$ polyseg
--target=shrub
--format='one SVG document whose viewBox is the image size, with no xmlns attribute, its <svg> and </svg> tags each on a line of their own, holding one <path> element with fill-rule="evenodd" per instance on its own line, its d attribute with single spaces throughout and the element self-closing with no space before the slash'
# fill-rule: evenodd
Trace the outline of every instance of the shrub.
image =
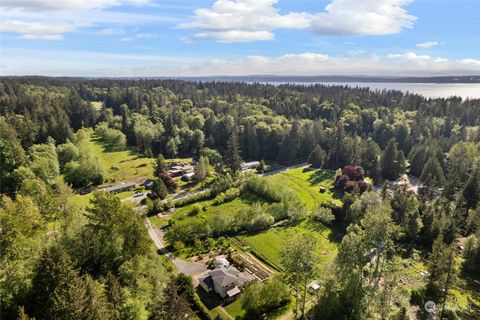
<svg viewBox="0 0 480 320">
<path fill-rule="evenodd" d="M 214 200 L 214 204 L 217 205 L 228 202 L 233 201 L 233 200 L 241 195 L 241 190 L 238 188 L 231 188 L 224 192 L 220 193 Z"/>
<path fill-rule="evenodd" d="M 423 293 L 421 289 L 415 289 L 417 290 L 412 290 L 410 296 L 410 304 L 412 305 L 423 306 L 424 302 L 424 298 Z"/>
<path fill-rule="evenodd" d="M 126 136 L 119 130 L 111 128 L 109 128 L 107 123 L 103 122 L 101 123 L 100 123 L 96 126 L 95 131 L 96 135 L 100 137 L 103 141 L 118 149 L 122 149 L 126 147 Z"/>
<path fill-rule="evenodd" d="M 197 204 L 193 206 L 192 206 L 191 210 L 188 212 L 188 216 L 196 216 L 202 209 L 203 208 L 199 205 Z"/>
<path fill-rule="evenodd" d="M 174 202 L 176 207 L 181 207 L 194 203 L 210 199 L 214 196 L 211 190 L 203 190 L 205 191 L 195 193 L 185 197 L 178 199 Z"/>
<path fill-rule="evenodd" d="M 312 216 L 315 220 L 319 221 L 324 224 L 328 225 L 332 223 L 335 219 L 335 217 L 332 213 L 332 209 L 321 205 L 319 205 L 312 211 Z"/>
<path fill-rule="evenodd" d="M 184 243 L 180 241 L 175 241 L 173 245 L 174 249 L 177 251 L 184 249 L 185 247 Z"/>
</svg>

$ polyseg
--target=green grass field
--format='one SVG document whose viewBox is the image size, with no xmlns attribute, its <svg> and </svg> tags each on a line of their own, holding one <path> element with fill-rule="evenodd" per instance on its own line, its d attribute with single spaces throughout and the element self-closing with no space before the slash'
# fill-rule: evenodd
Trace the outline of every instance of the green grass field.
<svg viewBox="0 0 480 320">
<path fill-rule="evenodd" d="M 246 192 L 239 197 L 230 202 L 225 203 L 218 205 L 213 205 L 213 200 L 202 201 L 180 208 L 174 213 L 173 218 L 182 218 L 189 219 L 187 216 L 194 206 L 199 206 L 206 209 L 199 214 L 202 216 L 215 215 L 219 215 L 225 212 L 233 212 L 248 207 L 255 202 L 266 203 L 265 199 L 251 193 Z"/>
<path fill-rule="evenodd" d="M 339 241 L 337 236 L 333 230 L 319 223 L 310 220 L 306 220 L 295 226 L 279 227 L 273 228 L 261 233 L 254 235 L 239 236 L 239 239 L 245 243 L 269 263 L 281 270 L 282 269 L 281 256 L 281 252 L 286 242 L 297 234 L 306 233 L 310 233 L 316 238 L 317 242 L 316 252 L 319 259 L 319 267 L 323 275 L 331 267 L 337 254 Z"/>
<path fill-rule="evenodd" d="M 103 167 L 107 173 L 106 182 L 127 182 L 144 178 L 148 178 L 153 176 L 154 159 L 142 157 L 130 150 L 125 150 L 121 151 L 111 150 L 108 145 L 104 143 L 94 136 L 93 135 L 91 140 L 92 144 L 92 149 L 99 158 Z"/>
<path fill-rule="evenodd" d="M 280 187 L 287 187 L 294 191 L 305 204 L 308 210 L 315 208 L 316 204 L 328 201 L 333 201 L 337 204 L 341 206 L 340 195 L 334 188 L 334 182 L 335 174 L 330 172 L 314 170 L 316 171 L 305 170 L 301 168 L 297 168 L 276 174 L 267 178 L 268 179 Z M 326 193 L 319 193 L 320 187 L 324 187 L 326 189 Z"/>
<path fill-rule="evenodd" d="M 129 150 L 123 150 L 121 151 L 113 150 L 106 144 L 101 141 L 92 133 L 91 142 L 92 150 L 99 159 L 102 166 L 106 173 L 106 177 L 104 185 L 120 182 L 124 182 L 139 181 L 153 176 L 154 159 L 142 157 Z M 88 204 L 93 195 L 91 193 L 86 195 L 75 195 L 73 199 L 77 205 L 84 207 Z M 132 190 L 118 194 L 119 199 L 127 198 L 133 195 Z"/>
</svg>

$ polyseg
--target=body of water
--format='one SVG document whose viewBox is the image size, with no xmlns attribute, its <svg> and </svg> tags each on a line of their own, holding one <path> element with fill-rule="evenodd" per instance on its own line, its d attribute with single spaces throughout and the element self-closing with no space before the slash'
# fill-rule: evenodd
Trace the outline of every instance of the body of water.
<svg viewBox="0 0 480 320">
<path fill-rule="evenodd" d="M 360 82 L 321 82 L 321 84 L 330 85 L 347 85 L 351 87 L 368 87 L 372 90 L 400 90 L 398 91 L 420 94 L 428 98 L 447 98 L 453 96 L 458 96 L 464 98 L 480 98 L 480 83 L 459 84 L 455 83 L 454 84 L 448 83 L 441 84 L 431 83 L 392 83 Z M 313 83 L 298 83 L 308 85 Z"/>
</svg>

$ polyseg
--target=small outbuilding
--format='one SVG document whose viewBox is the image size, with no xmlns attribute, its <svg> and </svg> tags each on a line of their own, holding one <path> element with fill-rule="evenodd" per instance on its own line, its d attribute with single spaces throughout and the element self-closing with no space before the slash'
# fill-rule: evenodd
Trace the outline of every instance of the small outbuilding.
<svg viewBox="0 0 480 320">
<path fill-rule="evenodd" d="M 310 293 L 310 294 L 314 294 L 318 292 L 319 291 L 321 287 L 319 283 L 317 282 L 313 282 L 309 285 L 308 289 Z"/>
<path fill-rule="evenodd" d="M 247 171 L 245 170 L 255 169 L 259 167 L 261 163 L 258 161 L 252 161 L 250 162 L 242 162 L 240 166 L 241 166 L 241 171 Z"/>
</svg>

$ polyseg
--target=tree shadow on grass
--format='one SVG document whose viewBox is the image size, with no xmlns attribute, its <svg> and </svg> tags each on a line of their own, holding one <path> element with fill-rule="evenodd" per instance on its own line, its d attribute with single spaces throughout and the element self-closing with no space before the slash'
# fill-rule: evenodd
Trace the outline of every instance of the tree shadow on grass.
<svg viewBox="0 0 480 320">
<path fill-rule="evenodd" d="M 326 180 L 331 180 L 334 178 L 333 177 L 332 173 L 321 170 L 317 170 L 308 178 L 308 182 L 309 181 L 311 186 L 318 184 Z"/>
<path fill-rule="evenodd" d="M 335 176 L 332 172 L 330 172 L 322 170 L 316 170 L 308 179 L 309 183 L 310 181 L 310 186 L 313 186 L 318 184 L 318 188 L 323 187 L 328 190 L 332 194 L 332 198 L 335 199 L 341 199 L 343 196 L 343 191 L 339 190 L 333 186 L 330 185 L 330 181 L 333 183 Z M 320 193 L 320 188 L 319 191 Z"/>
<path fill-rule="evenodd" d="M 209 310 L 211 310 L 223 304 L 223 300 L 216 294 L 212 292 L 213 293 L 206 293 L 204 289 L 199 286 L 197 286 L 196 291 L 202 302 L 207 308 Z"/>
<path fill-rule="evenodd" d="M 315 231 L 321 234 L 326 230 L 331 230 L 331 231 L 328 236 L 327 240 L 333 243 L 340 243 L 345 233 L 345 229 L 341 226 L 337 224 L 334 224 L 330 226 L 327 226 L 319 222 L 309 220 L 305 222 L 307 228 L 313 231 Z"/>
</svg>

